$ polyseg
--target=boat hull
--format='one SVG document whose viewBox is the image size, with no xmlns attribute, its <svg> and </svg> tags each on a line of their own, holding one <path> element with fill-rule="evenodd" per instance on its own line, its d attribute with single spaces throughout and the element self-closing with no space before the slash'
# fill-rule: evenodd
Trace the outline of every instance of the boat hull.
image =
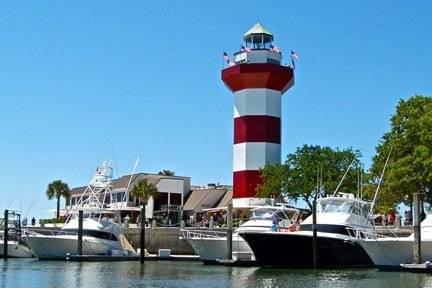
<svg viewBox="0 0 432 288">
<path fill-rule="evenodd" d="M 413 262 L 413 252 L 414 242 L 412 238 L 379 238 L 375 240 L 360 240 L 359 243 L 368 254 L 376 266 L 383 269 L 401 269 L 400 264 L 411 263 Z M 432 261 L 432 241 L 422 241 L 421 250 L 422 263 L 426 261 Z"/>
<path fill-rule="evenodd" d="M 8 244 L 8 257 L 15 258 L 29 258 L 33 257 L 33 254 L 31 250 L 26 246 L 19 243 L 15 241 L 9 241 Z M 4 257 L 4 243 L 3 240 L 0 244 L 0 257 Z"/>
<path fill-rule="evenodd" d="M 207 264 L 213 264 L 217 263 L 217 260 L 226 259 L 227 253 L 227 241 L 226 237 L 216 238 L 208 238 L 192 237 L 186 239 L 192 247 L 199 256 L 201 261 Z M 244 239 L 237 235 L 233 235 L 232 245 L 232 249 L 233 255 L 248 255 L 251 260 L 253 257 L 253 253 L 251 249 L 247 243 Z"/>
<path fill-rule="evenodd" d="M 38 259 L 47 259 L 45 260 L 60 259 L 65 260 L 68 254 L 77 254 L 78 238 L 76 235 L 48 236 L 44 235 L 31 235 L 27 237 L 27 242 L 33 253 Z M 111 255 L 115 251 L 119 251 L 123 250 L 118 241 L 105 240 L 93 237 L 83 236 L 82 247 L 82 251 L 83 255 Z"/>
<path fill-rule="evenodd" d="M 310 268 L 314 267 L 312 241 L 312 231 L 299 231 L 297 232 L 247 232 L 239 234 L 247 241 L 255 256 L 258 265 L 263 266 L 294 268 Z M 362 247 L 347 236 L 343 235 L 336 235 L 329 233 L 322 233 L 318 232 L 318 267 L 323 268 L 350 267 L 367 267 L 373 265 L 372 261 Z"/>
</svg>

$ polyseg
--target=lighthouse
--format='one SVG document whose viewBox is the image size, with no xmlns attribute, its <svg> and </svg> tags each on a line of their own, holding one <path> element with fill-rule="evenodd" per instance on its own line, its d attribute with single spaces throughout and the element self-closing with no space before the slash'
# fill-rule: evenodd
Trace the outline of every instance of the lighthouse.
<svg viewBox="0 0 432 288">
<path fill-rule="evenodd" d="M 242 49 L 233 55 L 233 60 L 228 67 L 221 71 L 222 80 L 228 88 L 234 95 L 234 134 L 233 157 L 233 207 L 241 207 L 264 204 L 269 200 L 256 198 L 256 188 L 261 182 L 260 169 L 267 164 L 281 164 L 281 97 L 294 83 L 294 77 L 293 68 L 281 64 L 282 54 L 279 48 L 272 46 L 273 34 L 258 22 L 248 31 L 243 35 L 244 43 Z"/>
</svg>

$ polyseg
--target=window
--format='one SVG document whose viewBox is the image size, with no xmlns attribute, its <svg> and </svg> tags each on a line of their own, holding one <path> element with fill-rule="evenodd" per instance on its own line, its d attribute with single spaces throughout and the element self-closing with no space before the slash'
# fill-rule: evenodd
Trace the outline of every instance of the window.
<svg viewBox="0 0 432 288">
<path fill-rule="evenodd" d="M 267 58 L 267 63 L 274 64 L 279 64 L 280 62 L 278 60 L 270 58 Z"/>
</svg>

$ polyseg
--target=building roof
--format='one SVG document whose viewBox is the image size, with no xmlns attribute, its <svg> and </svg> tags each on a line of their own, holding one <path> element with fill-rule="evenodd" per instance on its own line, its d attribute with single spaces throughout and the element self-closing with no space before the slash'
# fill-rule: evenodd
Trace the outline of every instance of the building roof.
<svg viewBox="0 0 432 288">
<path fill-rule="evenodd" d="M 273 34 L 260 23 L 258 22 L 249 30 L 244 34 L 244 38 L 245 38 L 252 35 L 265 34 L 271 36 L 271 38 L 273 38 Z"/>
<path fill-rule="evenodd" d="M 223 197 L 216 206 L 216 207 L 220 208 L 223 207 L 227 207 L 229 203 L 232 203 L 233 190 L 231 189 L 232 190 L 228 190 Z"/>
<path fill-rule="evenodd" d="M 148 180 L 151 184 L 157 185 L 161 179 L 186 179 L 189 177 L 177 176 L 167 176 L 154 174 L 142 173 L 138 173 L 133 175 L 131 180 L 131 175 L 126 175 L 112 181 L 112 190 L 125 190 L 127 187 L 130 180 L 130 187 L 132 188 L 136 182 L 144 178 Z M 75 195 L 82 195 L 85 190 L 88 186 L 82 186 L 80 187 L 76 187 L 70 190 L 70 195 L 74 196 Z"/>
<path fill-rule="evenodd" d="M 217 203 L 220 203 L 227 191 L 227 188 L 222 188 L 216 187 L 218 188 L 201 188 L 193 190 L 190 194 L 183 208 L 184 211 L 189 211 L 200 212 L 204 209 L 216 207 Z"/>
</svg>

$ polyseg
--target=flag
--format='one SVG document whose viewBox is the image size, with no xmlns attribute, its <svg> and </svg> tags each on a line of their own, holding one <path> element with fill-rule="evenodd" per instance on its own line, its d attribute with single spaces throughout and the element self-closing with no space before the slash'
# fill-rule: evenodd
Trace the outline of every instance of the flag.
<svg viewBox="0 0 432 288">
<path fill-rule="evenodd" d="M 299 56 L 292 50 L 291 51 L 291 60 L 294 71 L 295 69 L 295 60 L 299 60 Z"/>
<path fill-rule="evenodd" d="M 275 52 L 276 53 L 280 53 L 280 51 L 279 47 L 271 45 L 270 46 L 271 51 Z"/>
<path fill-rule="evenodd" d="M 251 48 L 243 46 L 242 44 L 241 46 L 241 51 L 251 52 Z"/>
<path fill-rule="evenodd" d="M 223 56 L 224 60 L 228 63 L 230 62 L 230 58 L 226 52 L 223 52 Z"/>
</svg>

